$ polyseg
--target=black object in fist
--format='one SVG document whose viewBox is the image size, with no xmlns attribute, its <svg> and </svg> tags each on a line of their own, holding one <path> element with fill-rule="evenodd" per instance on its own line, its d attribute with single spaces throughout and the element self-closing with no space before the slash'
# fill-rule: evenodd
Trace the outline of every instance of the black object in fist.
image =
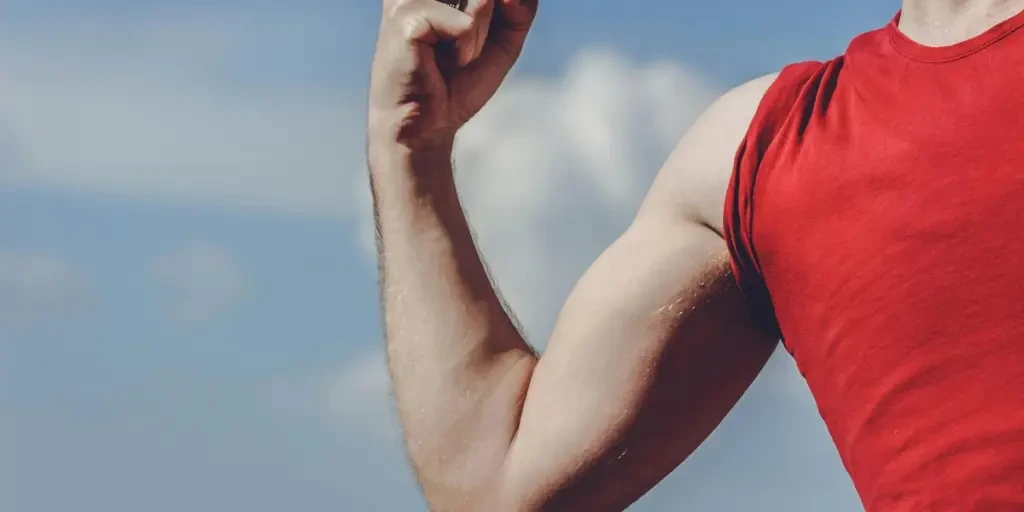
<svg viewBox="0 0 1024 512">
<path fill-rule="evenodd" d="M 464 9 L 465 0 L 437 0 L 453 8 L 457 9 L 461 11 Z"/>
</svg>

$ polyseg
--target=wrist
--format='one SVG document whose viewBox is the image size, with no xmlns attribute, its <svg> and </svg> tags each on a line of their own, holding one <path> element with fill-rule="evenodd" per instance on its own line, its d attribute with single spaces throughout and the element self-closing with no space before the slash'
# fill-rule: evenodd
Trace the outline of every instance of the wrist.
<svg viewBox="0 0 1024 512">
<path fill-rule="evenodd" d="M 367 145 L 367 155 L 372 173 L 385 172 L 391 172 L 390 169 L 429 170 L 436 172 L 436 168 L 451 167 L 453 148 L 453 142 L 424 143 L 414 144 L 394 139 L 388 140 L 375 140 L 371 137 Z"/>
<path fill-rule="evenodd" d="M 448 196 L 454 186 L 454 176 L 452 160 L 454 137 L 436 139 L 429 142 L 423 139 L 414 144 L 391 137 L 374 137 L 371 133 L 367 146 L 367 154 L 371 181 L 377 194 L 390 195 L 394 192 L 407 197 L 409 193 L 416 197 L 439 196 Z"/>
<path fill-rule="evenodd" d="M 371 158 L 395 156 L 413 158 L 418 160 L 442 157 L 450 159 L 457 128 L 439 128 L 424 130 L 411 121 L 407 112 L 397 111 L 376 111 L 371 108 L 368 126 L 368 148 Z"/>
<path fill-rule="evenodd" d="M 374 160 L 392 161 L 396 159 L 420 162 L 429 162 L 437 160 L 450 162 L 455 140 L 456 130 L 436 130 L 429 133 L 410 133 L 399 124 L 391 123 L 371 123 L 368 132 L 367 144 L 368 154 L 372 164 Z"/>
</svg>

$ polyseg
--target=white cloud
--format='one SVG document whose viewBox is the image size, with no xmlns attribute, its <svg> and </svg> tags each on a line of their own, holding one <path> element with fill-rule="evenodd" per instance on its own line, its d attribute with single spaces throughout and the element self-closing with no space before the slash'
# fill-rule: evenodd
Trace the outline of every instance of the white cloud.
<svg viewBox="0 0 1024 512">
<path fill-rule="evenodd" d="M 227 309 L 246 292 L 246 278 L 241 265 L 229 251 L 223 247 L 208 241 L 193 241 L 171 252 L 160 256 L 151 263 L 149 270 L 151 276 L 167 296 L 173 318 L 185 324 L 193 324 L 207 320 Z"/>
<path fill-rule="evenodd" d="M 0 324 L 23 324 L 43 320 L 51 320 L 55 317 L 75 311 L 86 304 L 88 286 L 84 277 L 64 258 L 53 253 L 17 250 L 0 250 Z"/>
<path fill-rule="evenodd" d="M 391 388 L 384 353 L 380 351 L 374 351 L 357 357 L 343 366 L 337 374 L 333 376 L 328 397 L 328 407 L 334 417 L 345 425 L 356 427 L 373 436 L 382 436 L 393 439 L 398 432 L 395 413 L 391 404 L 390 392 Z"/>
<path fill-rule="evenodd" d="M 511 81 L 476 119 L 467 126 L 459 140 L 456 158 L 467 211 L 479 237 L 480 245 L 506 296 L 539 342 L 552 323 L 562 299 L 584 268 L 625 227 L 659 167 L 681 135 L 717 93 L 695 72 L 672 62 L 637 67 L 611 51 L 590 50 L 574 58 L 565 76 L 551 80 L 524 78 Z"/>
<path fill-rule="evenodd" d="M 48 31 L 14 31 L 0 40 L 0 58 L 6 70 L 0 78 L 0 161 L 8 162 L 0 179 L 12 183 L 162 200 L 185 201 L 304 214 L 339 215 L 349 210 L 349 175 L 362 167 L 362 116 L 358 107 L 346 105 L 342 95 L 328 87 L 245 88 L 227 73 L 240 57 L 267 46 L 265 39 L 281 36 L 290 25 L 260 31 L 231 18 L 194 18 L 123 25 L 112 31 L 107 25 L 63 21 Z M 296 39 L 304 42 L 314 37 L 311 31 Z"/>
<path fill-rule="evenodd" d="M 297 374 L 282 376 L 272 381 L 269 387 L 270 406 L 281 416 L 313 416 L 327 421 L 339 428 L 343 434 L 381 441 L 392 445 L 397 443 L 399 432 L 396 413 L 392 405 L 391 388 L 383 350 L 374 350 L 356 354 L 341 364 L 315 369 L 310 369 Z"/>
<path fill-rule="evenodd" d="M 242 54 L 267 45 L 261 38 L 282 37 L 280 30 L 256 30 L 228 17 L 170 18 L 106 30 L 102 24 L 63 21 L 52 32 L 16 31 L 0 40 L 0 58 L 7 71 L 0 80 L 0 159 L 12 163 L 0 179 L 12 183 L 143 198 L 336 217 L 351 214 L 358 203 L 365 214 L 357 216 L 369 241 L 363 146 L 363 106 L 358 96 L 343 96 L 327 87 L 246 88 L 225 78 L 224 71 Z M 557 78 L 514 77 L 460 137 L 457 158 L 467 206 L 482 245 L 504 291 L 531 330 L 542 333 L 550 324 L 553 311 L 582 266 L 623 227 L 651 178 L 678 137 L 716 92 L 696 72 L 669 62 L 637 66 L 610 51 L 588 50 L 574 59 L 565 75 Z"/>
<path fill-rule="evenodd" d="M 360 204 L 364 213 L 356 216 L 367 235 L 362 95 L 342 95 L 327 85 L 296 87 L 247 87 L 225 73 L 237 60 L 267 46 L 267 38 L 304 40 L 297 28 L 253 27 L 231 17 L 173 17 L 121 26 L 117 30 L 85 20 L 59 21 L 51 31 L 14 31 L 0 40 L 0 59 L 7 70 L 0 79 L 0 159 L 9 163 L 0 179 L 10 183 L 141 198 L 334 217 L 347 216 Z M 504 290 L 532 331 L 543 332 L 572 280 L 625 223 L 653 175 L 680 134 L 717 92 L 696 73 L 678 64 L 666 62 L 637 66 L 612 52 L 592 48 L 573 60 L 566 74 L 558 78 L 514 77 L 460 137 L 457 160 L 466 203 L 481 243 Z M 318 24 L 308 34 L 326 34 Z"/>
</svg>

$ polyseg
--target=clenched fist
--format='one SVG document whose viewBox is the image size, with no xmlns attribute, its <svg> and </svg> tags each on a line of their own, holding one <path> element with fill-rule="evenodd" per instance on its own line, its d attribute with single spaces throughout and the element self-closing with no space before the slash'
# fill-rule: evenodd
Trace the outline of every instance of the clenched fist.
<svg viewBox="0 0 1024 512">
<path fill-rule="evenodd" d="M 481 109 L 494 94 L 519 56 L 537 10 L 538 0 L 466 0 L 464 12 L 436 0 L 384 0 L 382 21 L 372 69 L 368 122 L 370 143 L 398 143 L 411 149 L 449 144 L 456 131 Z"/>
</svg>

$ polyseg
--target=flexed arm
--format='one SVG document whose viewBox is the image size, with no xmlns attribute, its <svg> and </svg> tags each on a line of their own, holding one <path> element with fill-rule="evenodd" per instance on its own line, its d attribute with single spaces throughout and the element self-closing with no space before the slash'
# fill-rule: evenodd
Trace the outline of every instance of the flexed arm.
<svg viewBox="0 0 1024 512">
<path fill-rule="evenodd" d="M 473 240 L 455 186 L 450 155 L 456 130 L 492 96 L 518 55 L 537 5 L 529 0 L 470 1 L 465 15 L 433 0 L 386 2 L 371 94 L 369 157 L 379 231 L 382 290 L 389 361 L 409 455 L 433 511 L 621 510 L 641 496 L 684 460 L 724 417 L 753 380 L 773 350 L 776 342 L 755 329 L 731 276 L 722 239 L 716 231 L 721 204 L 707 197 L 723 197 L 734 151 L 769 79 L 758 80 L 725 96 L 696 124 L 663 168 L 634 222 L 582 277 L 565 305 L 546 351 L 541 358 L 524 341 L 495 293 Z M 455 40 L 460 65 L 446 70 L 434 59 L 437 42 Z"/>
</svg>

